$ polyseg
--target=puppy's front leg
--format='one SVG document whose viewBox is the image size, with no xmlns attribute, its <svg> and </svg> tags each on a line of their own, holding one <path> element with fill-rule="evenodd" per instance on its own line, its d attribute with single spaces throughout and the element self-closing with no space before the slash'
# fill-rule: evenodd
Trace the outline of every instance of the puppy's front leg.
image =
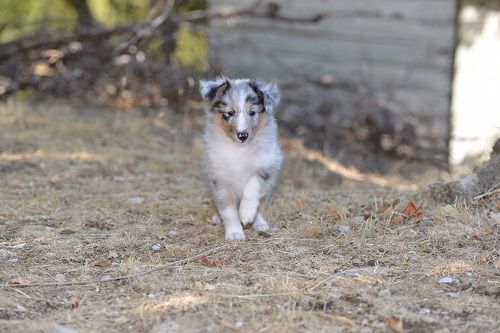
<svg viewBox="0 0 500 333">
<path fill-rule="evenodd" d="M 217 207 L 225 229 L 225 240 L 244 240 L 245 236 L 238 214 L 237 205 L 237 201 L 234 195 L 233 195 L 228 191 L 224 189 L 215 189 L 216 203 Z"/>
<path fill-rule="evenodd" d="M 238 217 L 238 213 L 235 205 L 233 206 L 228 206 L 224 208 L 219 212 L 222 218 L 225 229 L 225 240 L 245 240 L 245 235 L 243 229 Z"/>
<path fill-rule="evenodd" d="M 239 210 L 239 214 L 241 221 L 244 225 L 253 223 L 255 219 L 261 196 L 261 187 L 260 179 L 256 176 L 252 176 L 246 184 L 244 188 L 242 198 L 240 204 Z"/>
</svg>

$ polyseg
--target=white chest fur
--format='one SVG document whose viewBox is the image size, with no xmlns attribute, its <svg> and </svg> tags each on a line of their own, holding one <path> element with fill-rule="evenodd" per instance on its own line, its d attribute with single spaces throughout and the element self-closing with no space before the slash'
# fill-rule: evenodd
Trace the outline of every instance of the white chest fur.
<svg viewBox="0 0 500 333">
<path fill-rule="evenodd" d="M 270 168 L 279 168 L 282 161 L 282 156 L 277 139 L 276 131 L 268 131 L 255 136 L 252 141 L 245 144 L 238 143 L 227 137 L 223 134 L 213 131 L 213 128 L 206 128 L 204 139 L 205 143 L 206 159 L 208 172 L 210 177 L 231 187 L 238 196 L 240 196 L 246 183 L 251 176 L 256 174 L 260 171 Z"/>
</svg>

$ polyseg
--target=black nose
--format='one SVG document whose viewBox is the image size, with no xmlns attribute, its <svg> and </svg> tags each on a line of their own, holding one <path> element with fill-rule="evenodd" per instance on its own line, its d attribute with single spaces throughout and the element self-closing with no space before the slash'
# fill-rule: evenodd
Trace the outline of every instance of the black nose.
<svg viewBox="0 0 500 333">
<path fill-rule="evenodd" d="M 246 140 L 248 137 L 248 133 L 246 132 L 238 132 L 237 135 L 238 139 L 242 142 L 246 141 Z"/>
</svg>

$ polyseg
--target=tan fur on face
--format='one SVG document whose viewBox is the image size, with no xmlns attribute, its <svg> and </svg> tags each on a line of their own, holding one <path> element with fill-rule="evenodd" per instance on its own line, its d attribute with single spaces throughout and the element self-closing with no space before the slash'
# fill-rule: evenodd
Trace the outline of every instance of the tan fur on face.
<svg viewBox="0 0 500 333">
<path fill-rule="evenodd" d="M 244 96 L 244 98 L 250 98 L 242 106 L 236 98 L 230 94 L 219 96 L 209 105 L 213 113 L 213 120 L 216 126 L 220 129 L 230 138 L 236 141 L 237 127 L 238 118 L 243 114 L 246 119 L 248 126 L 246 130 L 249 136 L 249 142 L 262 126 L 268 122 L 269 116 L 264 110 L 264 104 L 254 104 L 255 98 L 252 91 L 249 95 Z M 234 112 L 234 116 L 226 120 L 224 118 L 230 111 Z M 249 115 L 252 111 L 256 113 L 253 117 Z"/>
<path fill-rule="evenodd" d="M 215 115 L 214 120 L 216 126 L 224 131 L 229 137 L 233 136 L 233 128 L 223 117 L 223 113 L 217 112 L 219 113 Z"/>
<path fill-rule="evenodd" d="M 223 131 L 230 138 L 234 137 L 235 133 L 235 129 L 230 122 L 226 121 L 223 117 L 224 113 L 216 109 L 214 110 L 217 113 L 214 115 L 214 119 L 215 125 Z M 271 120 L 271 116 L 265 112 L 260 112 L 257 116 L 257 121 L 253 124 L 252 129 L 252 135 L 257 135 L 259 131 L 265 127 L 269 122 Z M 252 104 L 248 103 L 248 107 L 250 108 Z M 250 112 L 248 111 L 240 111 L 243 112 Z"/>
<path fill-rule="evenodd" d="M 261 112 L 261 113 L 259 116 L 257 123 L 254 127 L 255 134 L 256 134 L 262 129 L 266 127 L 271 120 L 271 116 L 267 113 L 265 112 Z"/>
</svg>

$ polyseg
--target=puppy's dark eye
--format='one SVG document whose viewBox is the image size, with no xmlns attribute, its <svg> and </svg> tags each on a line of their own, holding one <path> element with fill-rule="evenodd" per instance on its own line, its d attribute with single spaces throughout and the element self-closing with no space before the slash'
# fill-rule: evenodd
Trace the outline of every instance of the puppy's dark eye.
<svg viewBox="0 0 500 333">
<path fill-rule="evenodd" d="M 256 112 L 254 111 L 252 111 L 248 114 L 252 117 L 255 116 Z"/>
<path fill-rule="evenodd" d="M 227 121 L 236 114 L 235 113 L 234 111 L 230 111 L 226 114 L 222 113 L 222 116 L 225 121 Z"/>
</svg>

